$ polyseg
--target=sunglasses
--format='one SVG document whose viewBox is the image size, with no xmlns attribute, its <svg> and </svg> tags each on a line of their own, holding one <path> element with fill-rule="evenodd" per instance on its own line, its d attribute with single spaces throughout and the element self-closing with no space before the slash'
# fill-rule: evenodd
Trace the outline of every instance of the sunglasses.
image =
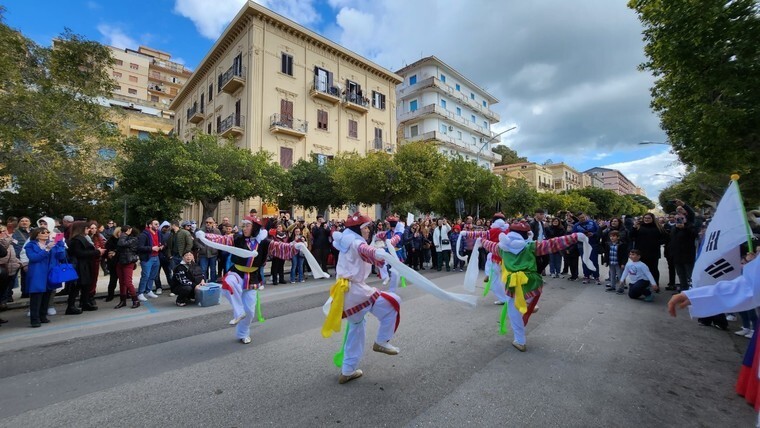
<svg viewBox="0 0 760 428">
<path fill-rule="evenodd" d="M 50 234 L 50 232 L 48 231 L 42 231 L 38 233 L 41 235 L 44 234 Z"/>
</svg>

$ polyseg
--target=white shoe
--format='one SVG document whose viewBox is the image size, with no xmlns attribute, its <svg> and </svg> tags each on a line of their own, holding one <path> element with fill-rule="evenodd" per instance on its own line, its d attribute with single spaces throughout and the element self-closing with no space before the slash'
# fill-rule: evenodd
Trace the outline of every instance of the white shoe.
<svg viewBox="0 0 760 428">
<path fill-rule="evenodd" d="M 156 289 L 155 294 L 157 295 L 161 295 L 163 292 L 161 288 L 157 288 L 159 289 Z"/>
<path fill-rule="evenodd" d="M 744 336 L 751 331 L 753 330 L 746 328 L 742 328 L 734 333 L 739 336 Z"/>
<path fill-rule="evenodd" d="M 505 302 L 504 301 L 496 300 L 498 301 L 494 301 L 494 305 L 498 305 L 500 306 L 505 304 Z"/>
<path fill-rule="evenodd" d="M 262 283 L 258 288 L 258 290 L 264 290 L 265 288 L 264 284 Z"/>
<path fill-rule="evenodd" d="M 250 344 L 251 342 L 251 338 L 249 337 L 244 337 L 246 338 L 239 339 L 242 344 Z"/>
<path fill-rule="evenodd" d="M 743 336 L 750 339 L 752 338 L 754 334 L 754 330 L 751 329 Z"/>
<path fill-rule="evenodd" d="M 248 314 L 244 313 L 239 316 L 231 320 L 230 320 L 229 324 L 232 325 L 236 325 L 241 321 L 247 317 L 247 315 Z"/>
<path fill-rule="evenodd" d="M 536 305 L 533 310 L 532 313 L 536 313 L 540 310 L 539 309 L 538 305 Z"/>
<path fill-rule="evenodd" d="M 48 316 L 53 316 L 57 314 L 57 312 L 55 308 L 53 307 L 49 307 L 47 311 Z"/>
<path fill-rule="evenodd" d="M 170 297 L 176 297 L 176 294 L 172 292 L 172 293 L 169 294 Z"/>
<path fill-rule="evenodd" d="M 150 298 L 158 298 L 158 294 L 157 296 L 154 292 L 150 291 L 151 292 L 146 293 L 146 296 Z"/>
<path fill-rule="evenodd" d="M 729 321 L 736 321 L 736 316 L 732 314 L 728 314 L 730 315 L 726 315 L 726 320 Z"/>
<path fill-rule="evenodd" d="M 400 352 L 399 348 L 392 345 L 388 342 L 386 342 L 382 345 L 375 342 L 373 345 L 373 351 L 383 353 L 390 355 L 396 355 Z"/>
<path fill-rule="evenodd" d="M 138 300 L 139 301 L 144 302 L 148 300 L 145 296 L 144 294 L 138 294 L 137 298 Z"/>
<path fill-rule="evenodd" d="M 26 316 L 29 317 L 30 317 L 30 311 L 27 311 Z"/>
<path fill-rule="evenodd" d="M 348 375 L 343 375 L 342 373 L 339 377 L 339 381 L 338 379 L 339 384 L 344 384 L 350 381 L 358 378 L 362 376 L 363 374 L 362 370 L 357 369 L 352 372 L 352 373 Z"/>
<path fill-rule="evenodd" d="M 526 352 L 526 345 L 524 344 L 519 344 L 518 342 L 514 341 L 513 340 L 512 345 L 521 352 Z"/>
</svg>

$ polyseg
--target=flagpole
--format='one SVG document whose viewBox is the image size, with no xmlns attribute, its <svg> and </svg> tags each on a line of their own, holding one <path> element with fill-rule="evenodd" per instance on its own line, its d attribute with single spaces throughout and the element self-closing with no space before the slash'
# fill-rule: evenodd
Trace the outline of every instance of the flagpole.
<svg viewBox="0 0 760 428">
<path fill-rule="evenodd" d="M 748 243 L 748 252 L 750 253 L 754 252 L 752 240 L 753 236 L 747 217 L 746 210 L 743 203 L 743 199 L 741 195 L 740 189 L 738 185 L 738 179 L 741 177 L 737 174 L 731 174 L 731 180 L 736 182 L 737 186 L 737 193 L 739 197 L 739 202 L 745 225 L 748 236 L 747 245 Z"/>
</svg>

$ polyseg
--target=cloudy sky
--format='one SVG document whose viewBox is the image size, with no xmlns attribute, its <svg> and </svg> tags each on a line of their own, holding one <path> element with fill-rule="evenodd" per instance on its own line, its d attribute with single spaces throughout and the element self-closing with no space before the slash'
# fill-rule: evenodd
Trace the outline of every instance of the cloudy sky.
<svg viewBox="0 0 760 428">
<path fill-rule="evenodd" d="M 634 12 L 625 7 L 625 1 L 593 0 L 438 0 L 258 0 L 263 5 L 335 41 L 393 71 L 426 56 L 434 54 L 501 100 L 491 107 L 501 115 L 502 121 L 492 128 L 496 132 L 518 126 L 502 137 L 505 143 L 533 162 L 563 161 L 582 171 L 595 166 L 615 167 L 646 190 L 651 199 L 684 171 L 666 145 L 639 145 L 643 141 L 665 142 L 665 136 L 649 106 L 652 77 L 636 69 L 644 59 L 640 24 Z M 86 0 L 33 2 L 14 0 L 7 4 L 6 22 L 44 46 L 65 27 L 96 40 L 119 47 L 135 48 L 142 43 L 166 51 L 191 68 L 195 67 L 246 0 L 146 0 L 126 1 Z"/>
</svg>

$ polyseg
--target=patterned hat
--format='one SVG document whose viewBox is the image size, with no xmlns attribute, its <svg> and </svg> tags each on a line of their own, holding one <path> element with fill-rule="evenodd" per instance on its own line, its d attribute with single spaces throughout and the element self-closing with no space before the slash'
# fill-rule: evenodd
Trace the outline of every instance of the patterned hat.
<svg viewBox="0 0 760 428">
<path fill-rule="evenodd" d="M 386 221 L 391 222 L 398 222 L 399 220 L 398 216 L 390 215 L 386 218 Z"/>
<path fill-rule="evenodd" d="M 524 222 L 514 222 L 510 225 L 509 229 L 510 231 L 521 232 L 530 232 L 531 230 L 530 225 Z"/>
<path fill-rule="evenodd" d="M 372 220 L 367 216 L 359 212 L 356 212 L 348 217 L 345 222 L 345 226 L 347 227 L 360 226 L 364 224 L 372 222 Z"/>
</svg>

